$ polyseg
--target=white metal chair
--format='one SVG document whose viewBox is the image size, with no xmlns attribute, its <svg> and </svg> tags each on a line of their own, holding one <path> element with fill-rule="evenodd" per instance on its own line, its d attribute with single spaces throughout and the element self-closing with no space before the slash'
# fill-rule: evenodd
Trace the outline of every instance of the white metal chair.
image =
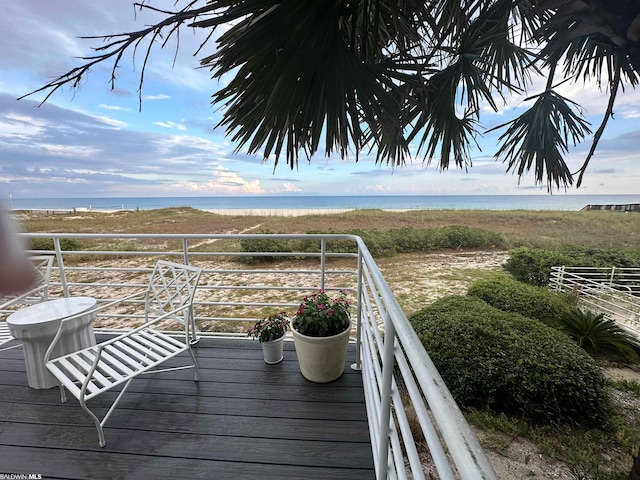
<svg viewBox="0 0 640 480">
<path fill-rule="evenodd" d="M 153 272 L 147 290 L 97 307 L 96 311 L 110 308 L 144 295 L 144 324 L 126 333 L 94 346 L 54 359 L 50 358 L 53 349 L 65 329 L 65 325 L 76 317 L 70 317 L 63 320 L 55 337 L 45 355 L 45 367 L 56 377 L 60 385 L 62 403 L 66 401 L 65 388 L 79 401 L 82 408 L 91 418 L 97 427 L 100 447 L 105 447 L 103 427 L 132 380 L 139 375 L 189 368 L 195 368 L 194 381 L 200 380 L 198 366 L 191 347 L 197 340 L 192 307 L 194 296 L 201 272 L 200 268 L 164 261 L 158 261 Z M 122 384 L 123 388 L 101 421 L 86 405 L 87 401 Z M 175 320 L 183 325 L 183 336 L 181 340 L 151 327 L 166 320 Z M 193 364 L 162 369 L 155 369 L 165 361 L 188 350 Z"/>
<path fill-rule="evenodd" d="M 2 347 L 16 339 L 11 335 L 7 324 L 4 322 L 0 322 L 0 352 L 6 350 L 12 349 L 20 346 L 20 344 L 13 345 L 8 347 Z"/>
<path fill-rule="evenodd" d="M 48 299 L 50 278 L 52 266 L 54 258 L 52 255 L 31 256 L 30 258 L 36 270 L 37 280 L 34 288 L 18 296 L 6 297 L 0 298 L 0 311 L 7 311 L 7 307 L 11 307 L 20 304 L 33 304 L 49 300 Z M 10 333 L 7 325 L 4 321 L 0 323 L 0 352 L 14 348 L 20 347 L 21 343 L 16 343 L 10 346 L 4 346 L 16 340 Z"/>
</svg>

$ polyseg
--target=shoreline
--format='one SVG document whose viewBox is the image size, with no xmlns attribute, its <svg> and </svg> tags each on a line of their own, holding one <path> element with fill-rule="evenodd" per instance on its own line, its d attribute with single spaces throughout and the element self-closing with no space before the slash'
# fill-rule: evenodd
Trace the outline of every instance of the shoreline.
<svg viewBox="0 0 640 480">
<path fill-rule="evenodd" d="M 228 216 L 289 217 L 296 217 L 308 215 L 321 215 L 340 214 L 361 211 L 378 210 L 383 212 L 398 213 L 444 211 L 448 210 L 457 211 L 486 211 L 505 212 L 518 211 L 541 212 L 573 212 L 596 211 L 607 211 L 623 213 L 634 212 L 640 212 L 640 204 L 600 205 L 589 204 L 580 209 L 524 209 L 520 208 L 506 209 L 467 208 L 463 209 L 447 208 L 365 208 L 361 207 L 341 208 L 243 208 L 201 209 L 193 207 L 164 207 L 145 209 L 129 209 L 125 208 L 111 209 L 75 207 L 67 209 L 12 209 L 8 212 L 13 215 L 27 214 L 36 215 L 40 214 L 45 216 L 83 214 L 97 213 L 102 214 L 113 214 L 121 212 L 135 212 L 168 209 L 193 208 L 198 211 Z"/>
<path fill-rule="evenodd" d="M 173 208 L 190 207 L 196 210 L 224 215 L 277 216 L 294 216 L 333 213 L 343 213 L 361 210 L 376 210 L 394 212 L 428 211 L 441 210 L 481 210 L 579 211 L 588 206 L 640 204 L 640 194 L 598 195 L 579 194 L 563 195 L 520 195 L 327 195 L 323 196 L 301 195 L 202 197 L 122 197 L 88 198 L 37 198 L 13 199 L 4 205 L 7 210 L 31 212 L 72 213 L 98 212 L 113 213 L 121 211 L 142 211 Z"/>
</svg>

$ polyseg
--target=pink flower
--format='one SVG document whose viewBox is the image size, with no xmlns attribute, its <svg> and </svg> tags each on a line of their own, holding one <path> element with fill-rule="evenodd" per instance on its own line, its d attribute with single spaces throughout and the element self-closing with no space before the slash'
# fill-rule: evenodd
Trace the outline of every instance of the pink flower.
<svg viewBox="0 0 640 480">
<path fill-rule="evenodd" d="M 328 315 L 332 315 L 333 314 L 333 310 L 331 309 L 330 308 L 327 312 Z"/>
<path fill-rule="evenodd" d="M 323 305 L 321 304 L 316 307 L 321 310 L 327 308 Z"/>
</svg>

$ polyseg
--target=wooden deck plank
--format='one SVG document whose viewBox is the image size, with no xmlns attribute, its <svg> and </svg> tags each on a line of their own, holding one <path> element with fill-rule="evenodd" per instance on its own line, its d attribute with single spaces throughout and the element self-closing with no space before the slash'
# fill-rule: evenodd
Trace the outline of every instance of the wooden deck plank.
<svg viewBox="0 0 640 480">
<path fill-rule="evenodd" d="M 342 441 L 314 441 L 268 438 L 225 436 L 161 431 L 151 427 L 146 430 L 135 430 L 122 427 L 106 429 L 107 445 L 103 448 L 98 447 L 97 433 L 93 425 L 76 426 L 21 423 L 19 426 L 12 426 L 0 429 L 0 445 L 5 444 L 16 446 L 47 448 L 62 450 L 91 450 L 132 455 L 142 455 L 213 460 L 241 463 L 251 459 L 252 463 L 284 465 L 312 466 L 317 467 L 329 464 L 333 467 L 346 468 L 367 468 L 370 455 L 370 448 L 367 444 L 359 443 L 350 444 L 350 448 L 344 449 Z"/>
<path fill-rule="evenodd" d="M 176 472 L 183 478 L 276 478 L 361 479 L 374 477 L 361 376 L 347 367 L 341 379 L 329 384 L 314 384 L 301 377 L 292 343 L 285 345 L 285 360 L 277 365 L 264 365 L 259 343 L 244 339 L 219 339 L 203 338 L 195 352 L 201 369 L 201 382 L 193 382 L 193 371 L 168 372 L 135 379 L 105 427 L 107 446 L 99 449 L 96 429 L 74 399 L 61 405 L 58 389 L 35 390 L 28 387 L 20 348 L 0 353 L 0 455 L 3 473 L 40 473 L 46 478 L 129 478 L 136 475 L 142 478 L 175 478 Z M 100 416 L 118 392 L 109 392 L 88 403 Z M 181 356 L 170 362 L 182 365 L 189 356 Z M 347 364 L 354 362 L 351 350 Z"/>
<path fill-rule="evenodd" d="M 370 479 L 375 476 L 370 469 L 345 469 L 326 467 L 309 467 L 302 470 L 296 466 L 224 462 L 205 460 L 196 460 L 172 457 L 157 457 L 115 454 L 110 452 L 82 451 L 69 452 L 49 449 L 13 447 L 0 445 L 0 458 L 6 459 L 2 467 L 10 472 L 25 473 L 40 472 L 43 478 L 52 479 L 56 478 L 73 480 L 88 479 L 127 479 L 131 478 L 152 479 L 174 479 L 178 478 L 199 479 L 278 480 L 286 479 L 325 480 L 339 480 Z M 55 470 L 63 457 L 68 457 L 59 470 Z M 24 469 L 25 456 L 28 460 L 29 467 Z"/>
<path fill-rule="evenodd" d="M 107 428 L 124 428 L 119 425 L 126 425 L 126 429 L 139 430 L 147 430 L 149 424 L 157 424 L 158 431 L 207 434 L 227 436 L 313 440 L 338 441 L 349 438 L 350 442 L 370 442 L 368 428 L 360 421 L 324 419 L 302 419 L 295 418 L 228 415 L 159 410 L 150 410 L 123 408 L 114 411 L 111 424 L 107 424 Z M 3 403 L 3 407 L 0 411 L 0 422 L 38 422 L 49 425 L 61 424 L 74 425 L 87 425 L 87 415 L 79 408 L 61 410 L 58 405 L 29 405 Z M 106 412 L 107 407 L 92 410 L 101 417 Z M 130 421 L 135 417 L 135 422 Z"/>
</svg>

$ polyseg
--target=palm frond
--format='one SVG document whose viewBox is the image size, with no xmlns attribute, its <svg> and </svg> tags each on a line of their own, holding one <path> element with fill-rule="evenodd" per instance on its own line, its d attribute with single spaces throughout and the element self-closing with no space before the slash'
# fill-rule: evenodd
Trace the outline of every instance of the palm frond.
<svg viewBox="0 0 640 480">
<path fill-rule="evenodd" d="M 547 187 L 550 191 L 554 184 L 558 187 L 571 185 L 574 181 L 564 159 L 570 140 L 575 144 L 590 133 L 589 124 L 572 109 L 576 104 L 552 91 L 548 90 L 539 95 L 531 108 L 512 121 L 494 128 L 501 128 L 508 125 L 507 131 L 498 139 L 502 143 L 494 157 L 508 163 L 507 171 L 516 171 L 520 177 L 533 167 L 536 182 L 542 184 L 546 177 Z"/>
<path fill-rule="evenodd" d="M 575 309 L 564 314 L 558 320 L 559 328 L 573 338 L 581 348 L 594 355 L 607 353 L 621 355 L 635 361 L 640 360 L 640 344 L 636 338 L 603 314 L 597 314 L 591 311 L 584 311 L 580 309 Z"/>
</svg>

